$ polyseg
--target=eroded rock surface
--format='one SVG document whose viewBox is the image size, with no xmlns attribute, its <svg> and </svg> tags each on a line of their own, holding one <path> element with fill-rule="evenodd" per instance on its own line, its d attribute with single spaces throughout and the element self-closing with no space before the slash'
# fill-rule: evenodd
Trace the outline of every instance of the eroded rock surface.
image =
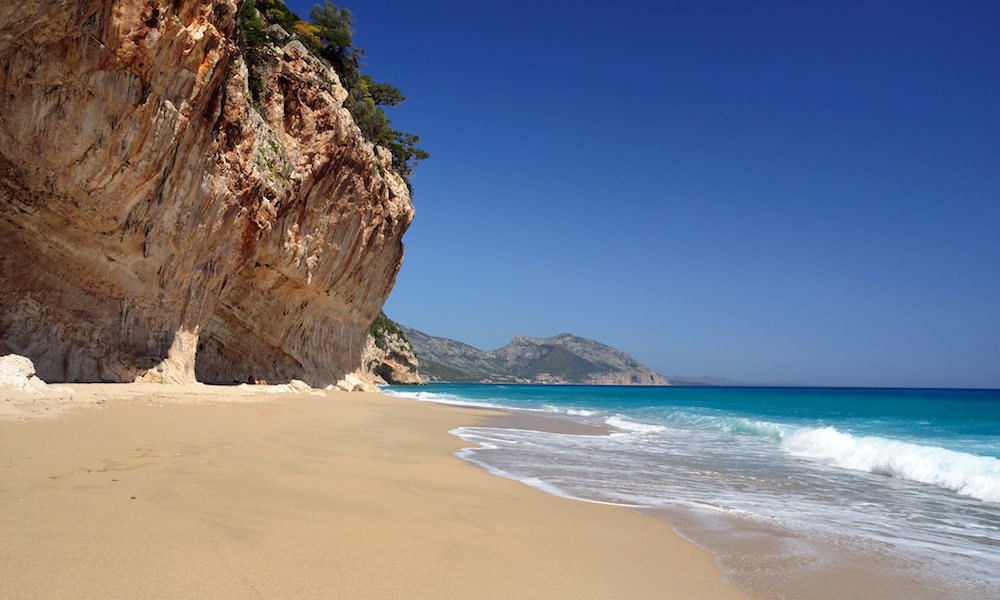
<svg viewBox="0 0 1000 600">
<path fill-rule="evenodd" d="M 233 382 L 258 377 L 277 382 L 297 378 L 319 388 L 361 370 L 361 352 L 369 326 L 389 293 L 402 260 L 401 237 L 414 216 L 406 185 L 391 169 L 391 157 L 364 140 L 342 103 L 346 95 L 335 74 L 294 41 L 276 50 L 276 61 L 262 76 L 265 93 L 256 109 L 247 93 L 247 70 L 236 43 L 237 4 L 234 0 L 58 1 L 0 4 L 0 349 L 31 357 L 39 376 L 47 381 Z"/>
<path fill-rule="evenodd" d="M 419 363 L 416 355 L 410 343 L 403 335 L 395 333 L 389 333 L 384 336 L 381 347 L 371 335 L 367 337 L 362 356 L 363 363 L 366 371 L 372 373 L 376 383 L 398 385 L 425 384 L 419 372 Z"/>
</svg>

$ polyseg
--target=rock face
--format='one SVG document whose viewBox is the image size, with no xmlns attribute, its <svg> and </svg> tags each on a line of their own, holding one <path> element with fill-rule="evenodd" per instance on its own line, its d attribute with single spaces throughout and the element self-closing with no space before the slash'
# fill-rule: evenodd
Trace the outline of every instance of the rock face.
<svg viewBox="0 0 1000 600">
<path fill-rule="evenodd" d="M 398 324 L 386 317 L 384 313 L 380 313 L 370 326 L 369 333 L 362 356 L 363 363 L 366 371 L 371 374 L 375 382 L 379 384 L 422 384 L 423 382 L 418 371 L 419 365 L 413 348 Z"/>
<path fill-rule="evenodd" d="M 0 350 L 29 356 L 46 381 L 233 382 L 254 376 L 277 382 L 298 378 L 314 386 L 330 385 L 361 368 L 361 352 L 369 326 L 389 293 L 402 260 L 401 238 L 414 216 L 405 182 L 391 170 L 391 155 L 365 141 L 342 103 L 347 96 L 335 73 L 294 41 L 274 50 L 275 59 L 262 75 L 263 96 L 256 108 L 247 93 L 247 69 L 237 46 L 236 0 L 56 0 L 40 3 L 0 3 Z"/>
<path fill-rule="evenodd" d="M 431 336 L 410 328 L 401 327 L 421 359 L 422 374 L 430 381 L 477 381 L 501 383 L 581 384 L 596 385 L 671 385 L 667 379 L 643 365 L 627 354 L 596 341 L 564 333 L 550 338 L 514 337 L 509 344 L 497 350 L 485 352 L 463 343 L 445 338 Z"/>
<path fill-rule="evenodd" d="M 377 384 L 406 385 L 420 384 L 424 383 L 419 372 L 419 362 L 408 340 L 401 335 L 391 333 L 386 335 L 382 346 L 378 345 L 374 337 L 368 335 L 362 357 L 366 370 L 372 373 Z"/>
</svg>

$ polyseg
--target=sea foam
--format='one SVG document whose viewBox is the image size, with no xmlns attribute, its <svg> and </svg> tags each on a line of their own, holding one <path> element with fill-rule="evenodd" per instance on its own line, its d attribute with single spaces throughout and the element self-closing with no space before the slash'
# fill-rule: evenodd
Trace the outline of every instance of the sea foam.
<svg viewBox="0 0 1000 600">
<path fill-rule="evenodd" d="M 618 414 L 609 417 L 605 419 L 606 424 L 621 430 L 635 433 L 644 434 L 658 433 L 668 430 L 663 426 L 639 422 L 631 420 L 622 415 Z"/>
<path fill-rule="evenodd" d="M 417 400 L 419 401 L 465 407 L 484 408 L 506 408 L 503 404 L 469 399 L 457 395 L 445 393 L 437 392 L 414 391 L 408 390 L 396 390 L 381 388 L 381 393 L 390 396 Z"/>
<path fill-rule="evenodd" d="M 969 454 L 938 447 L 876 437 L 855 437 L 831 427 L 803 429 L 785 437 L 781 447 L 791 455 L 825 462 L 836 467 L 879 474 L 939 486 L 986 502 L 1000 502 L 1000 459 Z"/>
</svg>

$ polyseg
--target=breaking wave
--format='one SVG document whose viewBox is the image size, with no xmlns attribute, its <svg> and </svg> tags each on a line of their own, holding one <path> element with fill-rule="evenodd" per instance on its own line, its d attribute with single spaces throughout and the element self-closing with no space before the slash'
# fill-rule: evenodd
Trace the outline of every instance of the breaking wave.
<svg viewBox="0 0 1000 600">
<path fill-rule="evenodd" d="M 1000 459 L 969 454 L 938 447 L 876 437 L 855 437 L 831 427 L 814 429 L 802 429 L 784 438 L 782 448 L 791 455 L 821 461 L 836 467 L 884 475 L 933 485 L 988 502 L 1000 502 Z"/>
</svg>

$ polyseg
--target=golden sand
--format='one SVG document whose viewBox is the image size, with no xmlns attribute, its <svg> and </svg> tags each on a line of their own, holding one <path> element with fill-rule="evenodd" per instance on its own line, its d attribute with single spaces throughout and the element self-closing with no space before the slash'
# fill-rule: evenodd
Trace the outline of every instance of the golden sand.
<svg viewBox="0 0 1000 600">
<path fill-rule="evenodd" d="M 666 524 L 622 508 L 571 501 L 543 494 L 514 481 L 494 477 L 452 455 L 464 443 L 446 432 L 483 418 L 484 412 L 361 393 L 263 393 L 259 390 L 209 386 L 165 387 L 145 385 L 72 385 L 73 396 L 33 403 L 2 390 L 0 433 L 0 598 L 677 598 L 732 599 L 748 597 L 724 584 L 711 555 L 675 535 Z M 57 418 L 15 422 L 8 419 L 57 413 L 64 406 L 86 406 L 61 413 Z"/>
</svg>

